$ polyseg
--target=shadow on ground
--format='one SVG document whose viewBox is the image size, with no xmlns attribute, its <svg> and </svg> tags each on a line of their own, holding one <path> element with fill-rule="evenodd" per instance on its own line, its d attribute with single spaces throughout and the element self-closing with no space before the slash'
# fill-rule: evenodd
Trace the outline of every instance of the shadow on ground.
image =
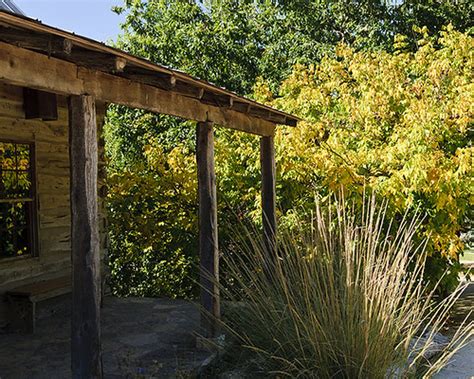
<svg viewBox="0 0 474 379">
<path fill-rule="evenodd" d="M 102 310 L 102 333 L 104 378 L 177 378 L 188 377 L 211 355 L 207 351 L 196 349 L 196 335 L 199 331 L 199 309 L 194 303 L 182 300 L 139 298 L 122 298 L 106 297 Z M 21 378 L 70 378 L 70 313 L 67 309 L 39 319 L 37 323 L 37 331 L 34 335 L 20 334 L 0 334 L 0 379 Z"/>
<path fill-rule="evenodd" d="M 474 338 L 472 335 L 467 345 L 454 355 L 446 367 L 439 372 L 433 379 L 470 379 L 474 378 Z M 447 334 L 451 333 L 452 334 L 463 321 L 468 322 L 474 321 L 474 292 L 474 282 L 470 282 L 466 289 L 454 306 L 453 313 L 451 317 L 451 322 L 450 329 Z"/>
</svg>

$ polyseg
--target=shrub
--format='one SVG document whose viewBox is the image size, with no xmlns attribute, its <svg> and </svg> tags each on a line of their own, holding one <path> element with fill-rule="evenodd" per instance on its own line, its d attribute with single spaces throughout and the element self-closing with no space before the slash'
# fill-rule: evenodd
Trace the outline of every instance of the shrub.
<svg viewBox="0 0 474 379">
<path fill-rule="evenodd" d="M 385 217 L 386 206 L 377 208 L 373 199 L 364 203 L 363 212 L 359 215 L 342 202 L 337 203 L 332 210 L 325 212 L 317 205 L 313 216 L 300 218 L 296 228 L 282 234 L 278 245 L 279 257 L 267 270 L 266 253 L 258 239 L 245 235 L 239 239 L 240 254 L 225 258 L 231 279 L 237 284 L 233 289 L 223 288 L 223 293 L 230 299 L 243 305 L 226 313 L 225 326 L 237 337 L 244 348 L 257 355 L 260 369 L 268 373 L 292 377 L 343 378 L 373 378 L 430 376 L 444 365 L 455 350 L 462 346 L 473 331 L 473 322 L 460 328 L 448 346 L 420 371 L 420 364 L 426 363 L 427 352 L 439 347 L 434 341 L 434 336 L 444 327 L 450 309 L 460 293 L 459 289 L 443 300 L 434 301 L 433 291 L 428 291 L 422 279 L 426 257 L 424 250 L 427 242 L 415 243 L 414 235 L 422 220 L 418 216 L 411 220 L 406 216 L 395 229 L 393 222 Z"/>
<path fill-rule="evenodd" d="M 109 218 L 108 232 L 110 239 L 109 255 L 110 283 L 113 294 L 121 296 L 150 296 L 193 297 L 195 293 L 197 238 L 197 201 L 196 166 L 193 157 L 183 145 L 166 152 L 159 148 L 153 138 L 148 138 L 149 143 L 143 153 L 147 161 L 145 166 L 138 163 L 109 168 L 108 179 L 109 192 L 106 199 Z"/>
<path fill-rule="evenodd" d="M 408 209 L 420 208 L 426 216 L 419 231 L 420 237 L 430 236 L 426 249 L 429 255 L 427 276 L 437 282 L 439 273 L 444 273 L 442 287 L 448 291 L 456 286 L 459 266 L 458 259 L 463 250 L 460 234 L 469 230 L 474 200 L 472 145 L 474 112 L 473 55 L 474 38 L 468 33 L 461 33 L 447 26 L 438 39 L 430 36 L 426 28 L 416 30 L 420 37 L 417 52 L 406 51 L 406 37 L 398 36 L 395 41 L 395 52 L 380 51 L 376 53 L 356 50 L 350 46 L 342 44 L 337 47 L 337 57 L 328 57 L 311 67 L 298 66 L 282 87 L 281 97 L 274 100 L 272 104 L 292 113 L 300 115 L 304 120 L 292 132 L 279 128 L 276 138 L 280 185 L 292 189 L 281 196 L 294 207 L 305 200 L 311 202 L 314 189 L 325 195 L 344 186 L 347 198 L 361 199 L 360 194 L 368 188 L 387 200 L 389 215 L 402 214 Z"/>
<path fill-rule="evenodd" d="M 420 208 L 426 216 L 417 236 L 421 238 L 429 235 L 426 277 L 436 283 L 441 277 L 443 293 L 456 287 L 463 245 L 459 235 L 472 225 L 474 196 L 472 161 L 474 150 L 472 145 L 474 109 L 472 35 L 446 28 L 437 39 L 432 38 L 422 28 L 417 51 L 406 50 L 407 38 L 398 36 L 393 51 L 360 51 L 348 45 L 338 45 L 337 56 L 328 56 L 311 66 L 296 66 L 293 73 L 282 86 L 280 97 L 272 100 L 271 91 L 263 84 L 256 87 L 255 98 L 304 118 L 297 128 L 278 127 L 276 132 L 277 194 L 281 208 L 279 225 L 294 225 L 294 215 L 302 207 L 310 208 L 314 191 L 326 196 L 343 186 L 348 199 L 358 200 L 366 187 L 388 201 L 388 212 L 394 219 L 409 209 Z M 194 128 L 139 111 L 110 108 L 106 148 L 111 164 L 109 171 L 109 212 L 111 223 L 111 254 L 139 267 L 148 286 L 156 279 L 157 286 L 167 274 L 161 274 L 162 270 L 176 272 L 176 281 L 165 290 L 141 291 L 142 294 L 169 293 L 182 297 L 180 282 L 196 272 L 192 270 L 174 270 L 175 259 L 171 258 L 170 268 L 155 264 L 175 256 L 176 248 L 187 264 L 197 260 L 197 222 L 196 177 L 194 169 Z M 260 192 L 260 173 L 257 137 L 218 129 L 216 135 L 216 175 L 219 204 L 219 246 L 227 246 L 234 227 L 231 221 L 235 213 L 259 223 L 261 215 Z M 125 290 L 130 273 L 139 278 L 132 270 L 115 270 L 113 279 L 122 282 Z M 150 260 L 150 246 L 157 257 Z M 168 153 L 181 151 L 168 159 Z"/>
</svg>

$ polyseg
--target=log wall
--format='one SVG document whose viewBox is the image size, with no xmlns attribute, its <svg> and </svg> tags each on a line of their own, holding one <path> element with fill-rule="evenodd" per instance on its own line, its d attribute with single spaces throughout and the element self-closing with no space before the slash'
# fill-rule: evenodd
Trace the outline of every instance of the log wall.
<svg viewBox="0 0 474 379">
<path fill-rule="evenodd" d="M 0 139 L 14 140 L 20 142 L 34 142 L 36 155 L 36 181 L 38 217 L 38 240 L 39 250 L 38 257 L 0 260 L 0 298 L 9 289 L 22 284 L 32 283 L 37 280 L 70 274 L 71 266 L 70 232 L 71 224 L 69 196 L 69 175 L 68 116 L 67 101 L 65 97 L 58 96 L 58 121 L 26 120 L 23 107 L 23 88 L 0 83 Z M 99 198 L 99 219 L 102 257 L 107 248 L 106 233 L 106 220 L 103 202 Z M 104 171 L 103 143 L 99 142 L 99 194 L 103 193 L 104 179 Z M 97 104 L 97 121 L 99 129 L 99 135 L 104 120 L 105 104 Z M 0 301 L 0 325 L 4 324 L 6 317 L 6 305 L 5 301 Z"/>
</svg>

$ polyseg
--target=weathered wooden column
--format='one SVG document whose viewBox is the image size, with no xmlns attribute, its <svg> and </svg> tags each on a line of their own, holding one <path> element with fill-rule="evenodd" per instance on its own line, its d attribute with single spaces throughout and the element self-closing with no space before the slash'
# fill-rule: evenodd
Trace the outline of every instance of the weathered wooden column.
<svg viewBox="0 0 474 379">
<path fill-rule="evenodd" d="M 203 308 L 201 312 L 201 325 L 206 337 L 214 337 L 216 334 L 216 321 L 220 316 L 220 304 L 218 283 L 219 271 L 218 237 L 216 187 L 214 161 L 214 140 L 212 123 L 206 122 L 199 122 L 197 125 L 197 160 L 199 196 L 199 242 L 200 264 L 201 304 Z"/>
<path fill-rule="evenodd" d="M 263 136 L 260 141 L 260 157 L 262 181 L 261 191 L 262 201 L 262 217 L 265 249 L 270 261 L 274 261 L 277 255 L 276 236 L 277 225 L 276 220 L 276 192 L 275 188 L 276 184 L 275 150 L 274 145 L 274 140 L 273 136 Z"/>
<path fill-rule="evenodd" d="M 72 265 L 72 304 L 71 349 L 72 378 L 102 378 L 101 344 L 100 339 L 100 263 L 97 186 L 98 164 L 97 129 L 94 97 L 88 96 L 70 96 L 69 103 L 70 178 L 70 193 L 72 228 L 71 233 Z"/>
</svg>

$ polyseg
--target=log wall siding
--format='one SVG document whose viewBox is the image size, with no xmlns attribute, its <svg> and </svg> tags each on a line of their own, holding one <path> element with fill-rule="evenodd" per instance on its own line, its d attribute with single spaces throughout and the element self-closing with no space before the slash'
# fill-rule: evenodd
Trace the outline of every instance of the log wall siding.
<svg viewBox="0 0 474 379">
<path fill-rule="evenodd" d="M 4 139 L 18 141 L 34 142 L 36 154 L 36 183 L 38 206 L 38 243 L 39 251 L 37 257 L 8 260 L 0 260 L 0 298 L 9 289 L 22 284 L 31 283 L 39 279 L 69 275 L 71 268 L 70 234 L 71 222 L 69 196 L 69 176 L 68 119 L 67 98 L 58 95 L 58 121 L 24 120 L 23 99 L 23 88 L 0 83 L 0 140 Z M 106 222 L 104 204 L 99 198 L 99 219 L 102 255 L 104 256 L 107 247 L 106 232 Z M 99 139 L 99 194 L 103 193 L 101 189 L 104 185 L 104 167 L 103 144 Z M 99 136 L 104 120 L 105 104 L 97 104 L 97 119 Z M 6 303 L 0 299 L 0 325 L 4 324 L 6 317 Z"/>
</svg>

